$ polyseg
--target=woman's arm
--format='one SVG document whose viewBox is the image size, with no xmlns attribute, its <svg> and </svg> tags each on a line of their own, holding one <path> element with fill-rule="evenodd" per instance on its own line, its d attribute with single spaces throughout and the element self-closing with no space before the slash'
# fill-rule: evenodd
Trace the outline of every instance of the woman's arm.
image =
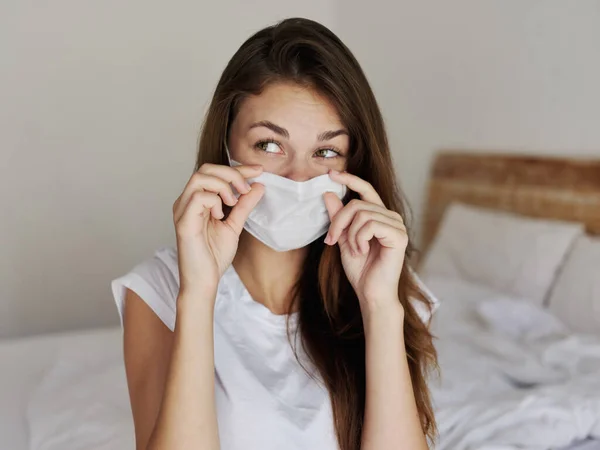
<svg viewBox="0 0 600 450">
<path fill-rule="evenodd" d="M 429 449 L 420 421 L 412 386 L 403 334 L 404 312 L 399 300 L 382 302 L 387 306 L 375 307 L 368 311 L 363 311 L 366 345 L 366 403 L 361 450 L 412 450 Z M 373 305 L 374 301 L 362 303 Z"/>
<path fill-rule="evenodd" d="M 131 406 L 135 430 L 136 450 L 146 450 L 161 406 L 173 343 L 173 334 L 144 301 L 133 291 L 127 289 L 125 300 L 125 313 L 123 318 L 124 336 L 124 359 Z"/>
<path fill-rule="evenodd" d="M 202 294 L 205 298 L 191 298 L 181 295 L 177 301 L 177 316 L 171 360 L 166 382 L 165 391 L 159 415 L 148 448 L 152 450 L 219 450 L 218 428 L 216 415 L 214 377 L 214 349 L 213 326 L 215 290 L 208 290 Z"/>
<path fill-rule="evenodd" d="M 235 168 L 204 163 L 191 177 L 183 191 L 173 205 L 173 217 L 176 233 L 179 276 L 179 294 L 177 300 L 175 329 L 168 352 L 154 353 L 153 348 L 160 350 L 164 333 L 158 318 L 152 316 L 140 298 L 129 292 L 126 300 L 144 310 L 145 317 L 130 310 L 128 305 L 125 313 L 127 373 L 135 425 L 138 450 L 219 450 L 219 439 L 215 405 L 213 320 L 217 289 L 222 275 L 231 264 L 236 253 L 240 234 L 248 215 L 264 195 L 264 186 L 256 183 L 250 186 L 247 180 L 262 174 L 262 166 L 239 166 Z M 223 204 L 232 207 L 226 219 L 223 210 Z M 233 193 L 232 184 L 240 194 L 239 199 Z M 151 337 L 147 341 L 142 336 Z"/>
<path fill-rule="evenodd" d="M 427 449 L 427 443 L 420 421 L 411 379 L 404 340 L 404 310 L 398 298 L 399 280 L 402 272 L 408 240 L 408 234 L 401 214 L 386 208 L 381 198 L 371 184 L 350 173 L 330 171 L 330 177 L 360 195 L 360 200 L 354 199 L 344 206 L 335 195 L 325 194 L 324 199 L 331 221 L 325 243 L 329 245 L 339 245 L 342 264 L 346 275 L 358 297 L 365 331 L 366 349 L 366 401 L 361 450 L 414 450 Z"/>
<path fill-rule="evenodd" d="M 187 450 L 219 450 L 219 444 L 214 395 L 213 314 L 215 291 L 207 291 L 204 295 L 213 297 L 205 299 L 178 297 L 177 320 L 173 334 L 135 293 L 128 290 L 126 300 L 126 311 L 124 323 L 125 361 L 135 428 L 137 450 Z"/>
</svg>

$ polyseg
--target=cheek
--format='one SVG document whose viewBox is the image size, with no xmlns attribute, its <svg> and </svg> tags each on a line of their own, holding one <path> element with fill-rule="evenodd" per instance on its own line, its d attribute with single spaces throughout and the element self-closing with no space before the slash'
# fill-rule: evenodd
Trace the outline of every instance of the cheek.
<svg viewBox="0 0 600 450">
<path fill-rule="evenodd" d="M 316 159 L 314 163 L 311 166 L 313 172 L 313 176 L 316 176 L 326 174 L 331 170 L 336 170 L 343 173 L 347 168 L 347 162 L 346 158 L 333 158 L 330 160 L 324 160 Z"/>
<path fill-rule="evenodd" d="M 342 172 L 346 170 L 347 168 L 347 159 L 345 158 L 336 158 L 335 161 L 330 164 L 328 164 L 328 169 L 331 169 L 336 170 Z"/>
<path fill-rule="evenodd" d="M 246 144 L 239 144 L 233 148 L 229 147 L 231 158 L 240 163 L 244 165 L 252 165 L 259 164 L 263 165 L 263 158 L 260 158 L 258 154 L 250 149 L 246 149 Z"/>
<path fill-rule="evenodd" d="M 262 158 L 256 158 L 256 164 L 262 165 L 265 172 L 267 172 L 282 176 L 286 176 L 286 171 L 285 167 L 281 162 L 275 161 L 268 157 L 264 157 Z"/>
<path fill-rule="evenodd" d="M 344 160 L 340 158 L 336 158 L 331 160 L 323 160 L 315 158 L 315 159 L 305 166 L 304 167 L 304 171 L 308 172 L 309 178 L 313 178 L 319 176 L 327 174 L 330 170 L 345 171 L 345 164 Z"/>
</svg>

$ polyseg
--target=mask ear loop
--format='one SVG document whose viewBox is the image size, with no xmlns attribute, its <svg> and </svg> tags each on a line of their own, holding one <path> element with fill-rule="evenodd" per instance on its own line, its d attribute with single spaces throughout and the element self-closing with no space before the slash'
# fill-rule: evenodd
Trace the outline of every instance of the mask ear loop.
<svg viewBox="0 0 600 450">
<path fill-rule="evenodd" d="M 226 122 L 225 127 L 225 131 L 223 141 L 223 146 L 225 150 L 225 154 L 227 159 L 227 164 L 232 167 L 232 162 L 230 153 L 227 142 L 228 141 L 229 129 L 229 125 L 231 110 L 231 103 L 229 106 L 229 110 L 227 114 Z"/>
<path fill-rule="evenodd" d="M 224 142 L 224 146 L 227 158 L 228 165 L 231 167 L 242 165 L 242 164 L 236 161 L 231 158 L 231 154 L 226 141 Z"/>
<path fill-rule="evenodd" d="M 224 139 L 223 144 L 225 151 L 225 152 L 227 159 L 227 164 L 231 167 L 239 166 L 243 164 L 232 159 L 230 151 L 228 147 L 227 140 L 229 132 L 229 118 L 228 116 L 227 120 Z"/>
<path fill-rule="evenodd" d="M 226 154 L 227 160 L 229 166 L 233 166 L 230 152 L 228 146 L 226 142 L 224 142 L 224 146 Z"/>
<path fill-rule="evenodd" d="M 223 147 L 225 150 L 225 154 L 227 159 L 226 163 L 231 167 L 235 165 L 232 160 L 230 152 L 228 147 L 227 140 L 229 132 L 229 119 L 228 117 L 225 129 L 225 134 L 223 142 Z M 225 216 L 223 220 L 227 218 L 233 207 L 223 204 L 223 211 Z M 236 190 L 235 186 L 231 185 L 232 190 L 235 197 L 239 198 L 241 194 Z"/>
</svg>

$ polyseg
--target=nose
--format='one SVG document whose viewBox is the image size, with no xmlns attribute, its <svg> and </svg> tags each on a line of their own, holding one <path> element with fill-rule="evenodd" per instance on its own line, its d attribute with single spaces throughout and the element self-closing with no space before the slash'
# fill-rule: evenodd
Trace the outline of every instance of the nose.
<svg viewBox="0 0 600 450">
<path fill-rule="evenodd" d="M 311 174 L 310 168 L 303 164 L 296 161 L 284 169 L 280 175 L 287 178 L 297 182 L 301 182 L 306 181 L 314 177 L 314 174 Z"/>
</svg>

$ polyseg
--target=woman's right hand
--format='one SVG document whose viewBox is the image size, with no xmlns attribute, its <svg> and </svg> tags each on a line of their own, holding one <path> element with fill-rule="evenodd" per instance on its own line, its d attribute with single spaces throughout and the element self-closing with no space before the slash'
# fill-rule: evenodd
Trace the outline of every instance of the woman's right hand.
<svg viewBox="0 0 600 450">
<path fill-rule="evenodd" d="M 262 166 L 239 166 L 233 167 L 205 163 L 190 179 L 182 193 L 173 205 L 173 215 L 176 232 L 180 281 L 180 293 L 191 293 L 192 297 L 216 290 L 220 278 L 232 262 L 237 250 L 239 238 L 246 220 L 251 211 L 264 195 L 264 186 L 255 182 L 251 187 L 246 180 L 262 174 Z M 223 204 L 233 208 L 224 221 Z M 238 199 L 235 198 L 231 185 L 242 195 Z"/>
</svg>

